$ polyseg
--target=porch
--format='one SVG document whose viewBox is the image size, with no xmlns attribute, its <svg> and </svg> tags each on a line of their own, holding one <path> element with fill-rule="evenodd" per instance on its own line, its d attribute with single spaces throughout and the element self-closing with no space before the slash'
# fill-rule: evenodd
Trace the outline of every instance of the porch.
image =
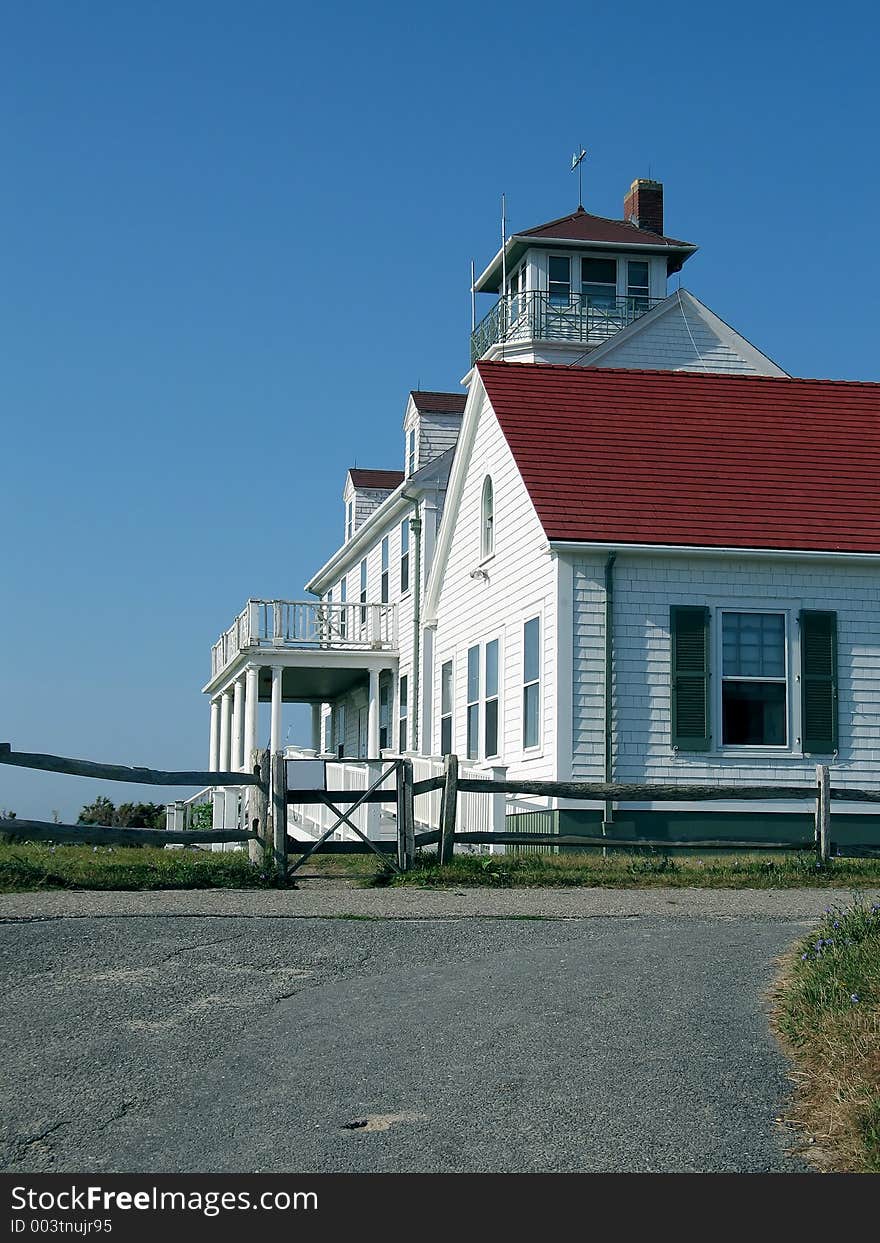
<svg viewBox="0 0 880 1243">
<path fill-rule="evenodd" d="M 288 702 L 311 705 L 311 748 L 320 750 L 322 706 L 358 691 L 366 704 L 366 754 L 373 758 L 380 755 L 380 684 L 397 678 L 397 618 L 394 604 L 250 599 L 231 625 L 211 648 L 211 679 L 203 689 L 210 697 L 209 771 L 242 771 L 250 766 L 254 750 L 267 743 L 272 754 L 282 751 L 282 705 Z M 237 792 L 213 794 L 215 827 L 235 820 Z M 270 704 L 268 738 L 259 737 L 259 704 Z"/>
</svg>

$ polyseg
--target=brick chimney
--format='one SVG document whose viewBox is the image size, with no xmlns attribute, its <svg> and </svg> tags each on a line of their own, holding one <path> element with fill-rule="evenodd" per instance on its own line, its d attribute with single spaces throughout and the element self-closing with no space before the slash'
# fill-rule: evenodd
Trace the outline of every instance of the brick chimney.
<svg viewBox="0 0 880 1243">
<path fill-rule="evenodd" d="M 640 228 L 661 235 L 663 234 L 663 184 L 657 181 L 646 179 L 635 179 L 625 197 L 623 211 L 624 219 L 635 224 Z"/>
</svg>

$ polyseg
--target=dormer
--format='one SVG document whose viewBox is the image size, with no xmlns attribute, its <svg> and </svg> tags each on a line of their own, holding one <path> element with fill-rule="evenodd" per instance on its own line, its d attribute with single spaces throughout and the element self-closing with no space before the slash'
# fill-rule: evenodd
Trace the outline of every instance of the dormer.
<svg viewBox="0 0 880 1243">
<path fill-rule="evenodd" d="M 348 542 L 369 516 L 404 480 L 404 472 L 393 470 L 369 469 L 353 467 L 348 472 L 343 494 L 344 510 L 344 541 Z"/>
<path fill-rule="evenodd" d="M 466 393 L 431 392 L 415 390 L 410 393 L 406 408 L 403 426 L 404 430 L 405 476 L 408 477 L 455 446 L 460 429 L 466 400 Z"/>
<path fill-rule="evenodd" d="M 471 361 L 482 358 L 524 362 L 575 363 L 667 297 L 667 278 L 680 270 L 697 246 L 663 235 L 663 187 L 660 182 L 638 178 L 625 196 L 623 219 L 611 219 L 589 214 L 581 204 L 572 214 L 512 235 L 475 282 L 475 292 L 498 294 L 498 301 L 472 332 Z"/>
</svg>

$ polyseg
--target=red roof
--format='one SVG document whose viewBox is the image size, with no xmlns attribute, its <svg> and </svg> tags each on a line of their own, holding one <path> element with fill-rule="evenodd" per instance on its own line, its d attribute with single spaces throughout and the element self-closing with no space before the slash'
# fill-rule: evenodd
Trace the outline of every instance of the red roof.
<svg viewBox="0 0 880 1243">
<path fill-rule="evenodd" d="M 697 248 L 691 243 L 667 237 L 639 227 L 625 220 L 606 218 L 590 214 L 581 206 L 574 213 L 528 230 L 518 232 L 515 236 L 534 237 L 572 241 L 591 241 L 615 244 L 620 243 L 632 245 L 663 246 L 693 250 Z"/>
<path fill-rule="evenodd" d="M 491 402 L 549 539 L 597 542 L 866 552 L 880 553 L 880 384 L 486 362 L 476 364 Z"/>
<path fill-rule="evenodd" d="M 370 489 L 392 491 L 404 481 L 404 472 L 397 470 L 367 469 L 352 467 L 349 471 L 353 486 L 357 489 Z"/>
<path fill-rule="evenodd" d="M 454 393 L 413 390 L 410 394 L 417 410 L 421 413 L 463 413 L 467 397 L 466 393 Z"/>
</svg>

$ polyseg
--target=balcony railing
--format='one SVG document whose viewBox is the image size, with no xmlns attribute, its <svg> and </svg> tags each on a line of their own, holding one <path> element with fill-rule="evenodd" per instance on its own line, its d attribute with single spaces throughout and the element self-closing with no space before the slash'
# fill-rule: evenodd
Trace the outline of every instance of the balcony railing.
<svg viewBox="0 0 880 1243">
<path fill-rule="evenodd" d="M 396 647 L 396 609 L 392 603 L 338 603 L 251 599 L 230 627 L 212 647 L 212 677 L 216 676 L 242 651 L 262 648 L 318 650 L 389 650 Z"/>
<path fill-rule="evenodd" d="M 471 363 L 482 357 L 490 347 L 501 341 L 508 342 L 533 339 L 582 343 L 587 346 L 597 345 L 644 314 L 663 299 L 634 296 L 610 298 L 594 298 L 574 293 L 564 295 L 533 291 L 517 295 L 502 296 L 471 334 Z"/>
</svg>

